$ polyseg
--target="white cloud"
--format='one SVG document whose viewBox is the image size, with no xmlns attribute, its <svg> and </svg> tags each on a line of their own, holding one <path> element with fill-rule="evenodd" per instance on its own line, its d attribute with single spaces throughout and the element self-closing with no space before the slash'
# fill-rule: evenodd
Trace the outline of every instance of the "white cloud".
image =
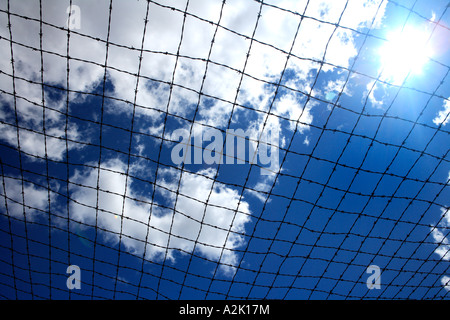
<svg viewBox="0 0 450 320">
<path fill-rule="evenodd" d="M 439 111 L 435 118 L 433 119 L 433 123 L 436 125 L 440 125 L 445 126 L 450 120 L 450 100 L 445 100 L 443 104 L 444 109 Z"/>
<path fill-rule="evenodd" d="M 250 41 L 240 35 L 251 36 L 254 28 L 260 3 L 240 0 L 233 0 L 225 4 L 221 21 L 211 53 L 211 60 L 201 92 L 230 102 L 234 101 L 241 76 L 238 72 L 217 64 L 222 64 L 238 70 L 243 70 Z M 206 68 L 206 61 L 198 60 L 207 58 L 216 26 L 210 23 L 218 20 L 222 1 L 191 1 L 187 11 L 207 21 L 203 21 L 187 15 L 179 54 L 196 59 L 179 58 L 169 105 L 169 112 L 185 116 L 192 112 L 198 101 L 198 95 Z M 139 56 L 147 2 L 143 1 L 115 1 L 113 5 L 108 58 L 109 77 L 114 89 L 107 93 L 118 99 L 134 101 Z M 82 91 L 91 91 L 100 84 L 103 77 L 106 45 L 94 38 L 106 39 L 108 21 L 109 1 L 73 1 L 81 10 L 81 29 L 70 33 L 70 89 Z M 245 72 L 253 77 L 266 81 L 278 80 L 286 61 L 286 54 L 275 48 L 289 52 L 300 17 L 268 6 L 264 6 Z M 177 49 L 180 43 L 183 17 L 183 13 L 151 3 L 144 45 L 145 49 L 162 53 L 144 52 L 140 74 L 151 79 L 171 83 Z M 43 46 L 48 53 L 44 54 L 44 82 L 66 87 L 66 76 L 67 32 L 43 24 Z M 326 45 L 335 27 L 333 24 L 326 24 L 304 17 L 292 53 L 298 56 L 322 60 Z M 159 82 L 151 82 L 141 77 L 136 100 L 137 104 L 148 109 L 137 108 L 137 115 L 158 118 L 160 114 L 151 108 L 164 111 L 168 103 L 169 86 Z M 325 61 L 347 68 L 350 58 L 355 56 L 354 34 L 346 29 L 338 28 L 329 44 Z M 377 10 L 379 0 L 350 1 L 342 17 L 341 24 L 350 28 L 360 28 L 368 25 Z M 248 103 L 263 111 L 273 94 L 262 82 L 243 76 L 237 103 Z M 15 74 L 28 79 L 38 79 L 40 75 L 40 53 L 14 44 Z M 13 40 L 39 49 L 39 22 L 12 16 Z M 222 101 L 213 100 L 206 108 L 201 101 L 197 120 L 218 127 L 226 125 L 232 106 Z M 334 1 L 315 1 L 310 3 L 306 11 L 306 15 L 334 23 L 338 21 L 345 4 L 344 0 Z M 43 1 L 43 20 L 63 28 L 67 23 L 67 1 Z M 39 19 L 38 3 L 34 1 L 19 1 L 11 3 L 11 12 Z M 314 62 L 291 58 L 287 67 L 296 71 L 298 80 L 307 79 L 307 74 L 319 65 Z M 16 82 L 18 95 L 25 96 L 38 104 L 41 99 L 41 87 Z M 40 120 L 42 111 L 39 107 L 29 107 L 20 102 L 18 108 L 23 118 Z M 0 68 L 11 74 L 9 44 L 2 39 Z M 280 7 L 303 13 L 306 1 L 281 1 Z M 129 105 L 110 101 L 106 110 L 110 112 L 131 112 Z M 301 109 L 294 104 L 282 107 L 285 101 L 280 101 L 280 111 L 294 118 Z M 0 14 L 0 35 L 8 40 L 7 14 Z M 0 79 L 0 88 L 8 92 L 12 91 L 10 77 L 4 75 Z M 65 150 L 56 144 L 54 158 L 60 159 Z M 385 2 L 381 7 L 377 20 L 378 25 L 384 13 Z M 171 0 L 158 2 L 168 6 L 179 6 Z M 55 125 L 61 125 L 62 116 L 55 114 Z M 323 71 L 333 71 L 333 67 L 324 64 Z M 71 99 L 84 100 L 82 96 L 71 94 Z M 304 83 L 305 89 L 311 79 Z M 176 9 L 185 10 L 182 5 Z M 94 39 L 82 36 L 91 35 Z M 160 123 L 154 123 L 156 129 Z M 59 108 L 65 107 L 61 102 Z"/>
<path fill-rule="evenodd" d="M 324 87 L 325 98 L 330 101 L 334 99 L 337 95 L 338 94 L 342 92 L 342 93 L 348 95 L 346 96 L 351 96 L 351 92 L 350 92 L 348 83 L 346 83 L 345 79 L 341 78 L 342 79 L 330 80 L 329 80 L 325 88 Z"/>
<path fill-rule="evenodd" d="M 449 241 L 448 228 L 450 228 L 450 210 L 447 208 L 441 208 L 441 213 L 442 217 L 439 225 L 432 227 L 431 234 L 435 243 L 438 244 L 435 252 L 442 260 L 446 261 L 450 261 L 450 245 Z M 441 283 L 447 291 L 450 289 L 450 283 L 448 283 L 450 277 L 445 276 L 441 279 Z"/>
<path fill-rule="evenodd" d="M 250 39 L 257 19 L 260 3 L 254 1 L 230 0 L 226 2 L 213 46 L 205 79 L 206 63 L 223 0 L 207 1 L 191 0 L 187 11 L 205 20 L 201 21 L 190 15 L 186 16 L 182 41 L 180 45 L 183 16 L 184 3 L 167 0 L 160 0 L 160 4 L 177 8 L 173 10 L 150 2 L 143 57 L 136 103 L 146 108 L 136 108 L 136 116 L 149 118 L 148 132 L 159 135 L 164 127 L 159 109 L 185 117 L 191 116 L 199 101 L 198 91 L 219 99 L 201 99 L 196 121 L 223 128 L 227 125 L 235 100 L 259 111 L 267 111 L 274 97 L 274 86 L 265 82 L 278 82 L 301 17 L 264 5 L 261 18 L 249 53 Z M 195 175 L 184 173 L 176 206 L 179 213 L 153 205 L 146 257 L 150 259 L 161 259 L 165 253 L 169 230 L 172 225 L 168 257 L 174 261 L 176 249 L 192 252 L 194 240 L 200 232 L 197 249 L 200 254 L 212 260 L 218 260 L 223 248 L 222 263 L 234 265 L 238 256 L 234 251 L 245 239 L 236 233 L 227 234 L 235 210 L 239 209 L 232 226 L 233 231 L 241 233 L 250 218 L 243 213 L 250 213 L 249 203 L 240 200 L 237 191 L 216 183 L 209 202 L 224 208 L 207 205 L 204 222 L 212 226 L 203 225 L 200 233 L 204 205 L 188 197 L 206 201 L 213 181 Z M 329 40 L 347 1 L 310 1 L 292 51 L 287 68 L 296 72 L 292 79 L 283 79 L 290 88 L 318 96 L 318 87 L 312 90 L 313 70 L 318 69 L 320 60 L 346 68 L 355 54 L 355 33 L 339 27 Z M 108 59 L 108 79 L 112 85 L 107 94 L 115 98 L 134 102 L 136 82 L 147 1 L 113 1 Z M 103 168 L 117 171 L 101 170 L 99 195 L 99 208 L 113 213 L 99 211 L 98 222 L 100 227 L 119 233 L 124 192 L 126 187 L 128 196 L 142 201 L 125 200 L 122 242 L 127 249 L 143 256 L 149 216 L 149 199 L 140 195 L 131 178 L 126 183 L 124 164 L 117 160 L 103 162 Z M 70 33 L 70 90 L 91 92 L 102 83 L 106 50 L 105 43 L 108 25 L 109 1 L 80 1 L 72 1 L 81 8 L 81 28 Z M 258 138 L 265 121 L 267 129 L 280 129 L 282 121 L 274 115 L 281 115 L 295 121 L 300 117 L 299 133 L 304 133 L 313 119 L 311 110 L 317 103 L 312 100 L 304 107 L 305 98 L 290 92 L 277 97 L 267 121 L 265 113 L 259 113 L 254 121 L 242 121 L 245 130 L 251 130 L 253 139 Z M 43 24 L 44 82 L 66 88 L 67 31 Z M 95 223 L 97 169 L 86 169 L 73 176 L 71 181 L 92 187 L 73 187 L 72 213 L 79 221 Z M 349 1 L 340 24 L 355 29 L 368 26 L 380 4 L 379 0 Z M 16 76 L 40 82 L 40 52 L 13 44 Z M 39 49 L 39 22 L 12 16 L 13 41 Z M 42 108 L 17 98 L 17 108 L 22 126 L 42 131 Z M 43 0 L 43 20 L 59 27 L 65 27 L 68 1 Z M 7 15 L 0 12 L 0 70 L 12 75 Z M 44 157 L 43 136 L 21 129 L 21 148 L 28 153 Z M 41 87 L 16 79 L 16 94 L 37 104 L 41 103 Z M 11 1 L 11 12 L 39 19 L 39 2 L 29 0 Z M 47 131 L 64 138 L 65 114 L 48 111 Z M 66 147 L 64 140 L 49 138 L 47 143 L 49 158 L 63 159 Z M 131 113 L 131 105 L 108 99 L 105 111 L 112 113 Z M 276 5 L 302 14 L 307 1 L 283 0 Z M 15 146 L 17 137 L 15 127 L 3 125 L 0 129 L 3 140 Z M 174 170 L 162 172 L 164 186 L 175 191 L 177 176 Z M 46 92 L 46 103 L 58 111 L 65 111 L 65 97 L 53 98 Z M 5 108 L 6 104 L 13 108 L 11 95 L 2 95 L 1 120 L 13 123 Z M 12 78 L 2 73 L 0 77 L 0 89 L 12 93 Z M 78 140 L 87 138 L 72 124 L 68 129 L 69 138 Z M 275 174 L 262 177 L 257 187 L 266 190 Z M 87 98 L 83 95 L 70 93 L 71 108 Z M 175 203 L 172 194 L 158 190 L 158 195 L 170 203 Z M 384 0 L 375 23 L 380 24 L 386 4 Z M 335 67 L 324 63 L 322 72 L 334 72 Z M 118 235 L 105 233 L 109 241 L 118 242 Z M 172 79 L 178 47 L 181 53 Z M 174 84 L 169 101 L 169 85 L 173 80 Z M 292 130 L 296 124 L 292 120 L 286 129 Z M 224 272 L 233 272 L 233 267 L 223 267 Z M 235 106 L 234 121 L 240 109 Z M 324 24 L 308 17 L 328 21 Z M 138 152 L 144 152 L 144 147 L 138 146 Z M 251 54 L 243 71 L 248 53 Z M 286 138 L 280 135 L 282 145 Z M 198 173 L 212 174 L 209 170 Z"/>
<path fill-rule="evenodd" d="M 374 80 L 369 82 L 366 86 L 366 90 L 364 93 L 364 99 L 368 98 L 373 107 L 379 109 L 383 109 L 384 103 L 384 101 L 387 96 L 386 97 L 386 92 L 385 85 L 383 84 L 378 83 Z"/>
<path fill-rule="evenodd" d="M 287 118 L 291 120 L 289 124 L 290 129 L 294 130 L 296 126 L 299 133 L 303 133 L 305 130 L 310 129 L 308 125 L 312 123 L 313 117 L 311 113 L 310 114 L 311 109 L 317 102 L 310 100 L 305 108 L 303 108 L 304 102 L 305 99 L 298 99 L 295 95 L 291 94 L 286 94 L 276 101 L 273 112 L 275 114 Z"/>
<path fill-rule="evenodd" d="M 445 230 L 444 228 L 440 228 L 440 226 L 447 228 L 450 227 L 450 210 L 446 208 L 441 208 L 442 218 L 440 224 L 432 228 L 432 236 L 435 242 L 440 244 L 434 252 L 439 255 L 442 259 L 447 261 L 450 260 L 450 245 L 448 237 L 449 236 L 444 234 Z"/>
<path fill-rule="evenodd" d="M 126 168 L 124 163 L 118 160 L 113 160 L 102 164 L 102 168 L 100 172 L 98 206 L 98 226 L 111 232 L 103 232 L 107 240 L 117 244 L 119 240 L 119 234 L 122 229 L 122 243 L 128 251 L 142 256 L 144 252 L 144 243 L 148 235 L 145 255 L 147 259 L 163 260 L 168 247 L 167 258 L 172 261 L 176 260 L 175 251 L 193 252 L 194 242 L 199 237 L 195 252 L 211 260 L 221 262 L 221 271 L 232 274 L 238 257 L 234 250 L 244 243 L 245 224 L 250 221 L 250 212 L 248 203 L 244 201 L 239 202 L 239 192 L 220 184 L 216 183 L 212 191 L 205 212 L 205 204 L 212 186 L 212 180 L 198 175 L 184 173 L 181 179 L 180 192 L 176 201 L 176 213 L 169 209 L 162 208 L 155 202 L 150 220 L 150 229 L 147 228 L 151 199 L 139 195 L 130 177 L 126 184 Z M 87 187 L 76 186 L 73 190 L 71 209 L 72 219 L 94 225 L 96 216 L 95 209 L 97 198 L 96 186 L 97 180 L 97 169 L 89 169 L 82 171 L 78 171 L 71 181 Z M 163 178 L 160 182 L 167 190 L 157 189 L 158 194 L 172 207 L 175 203 L 175 194 L 179 177 L 176 170 L 162 169 L 160 173 Z M 214 173 L 210 170 L 202 170 L 199 174 L 211 177 Z M 127 197 L 123 207 L 123 195 L 127 186 Z M 122 207 L 123 209 L 123 224 L 121 229 Z M 230 226 L 232 232 L 228 233 Z M 171 236 L 169 241 L 169 231 Z"/>
<path fill-rule="evenodd" d="M 443 276 L 441 279 L 441 283 L 444 288 L 448 291 L 450 291 L 450 277 L 446 276 Z"/>
<path fill-rule="evenodd" d="M 23 218 L 25 214 L 27 221 L 31 221 L 35 220 L 37 215 L 41 215 L 46 211 L 48 211 L 48 198 L 49 194 L 47 189 L 38 185 L 32 184 L 28 182 L 23 182 L 23 190 L 22 187 L 22 183 L 21 178 L 4 177 L 4 181 L 6 188 L 6 193 L 3 187 L 3 181 L 0 185 L 1 195 L 0 208 L 5 211 L 4 213 L 19 219 Z M 55 194 L 50 191 L 50 201 L 55 203 Z"/>
<path fill-rule="evenodd" d="M 42 87 L 39 83 L 41 61 L 39 52 L 19 45 L 13 45 L 15 80 L 13 84 L 10 47 L 8 43 L 3 39 L 0 48 L 0 69 L 6 73 L 0 76 L 0 90 L 11 94 L 1 94 L 0 99 L 1 107 L 0 120 L 6 123 L 0 125 L 0 133 L 3 140 L 16 147 L 19 139 L 21 150 L 34 156 L 45 157 L 45 149 L 43 129 Z M 66 151 L 65 134 L 65 122 L 66 94 L 56 98 L 44 91 L 45 106 L 49 108 L 45 110 L 45 127 L 47 136 L 47 156 L 54 160 L 62 160 Z M 71 61 L 71 69 L 70 86 L 72 90 L 90 91 L 99 79 L 102 68 L 91 68 L 80 62 Z M 28 21 L 12 16 L 11 20 L 13 41 L 39 49 L 39 26 L 36 22 Z M 53 55 L 44 54 L 44 83 L 64 85 L 66 78 L 66 60 Z M 61 34 L 45 25 L 44 30 L 43 46 L 45 50 L 64 54 Z M 15 2 L 12 6 L 11 11 L 37 18 L 33 9 L 37 3 Z M 67 137 L 76 141 L 80 141 L 80 134 L 75 124 L 69 123 L 67 129 Z M 8 40 L 7 18 L 6 14 L 0 14 L 0 34 Z M 72 104 L 82 101 L 81 96 L 70 94 L 70 99 Z M 69 142 L 68 149 L 82 148 L 82 145 Z M 16 111 L 20 128 L 18 140 L 15 115 Z M 85 51 L 85 45 L 74 46 L 80 51 Z M 12 96 L 14 83 L 16 99 Z M 89 142 L 89 138 L 85 137 L 83 142 Z M 59 39 L 51 35 L 60 35 Z M 30 83 L 25 80 L 30 80 L 36 83 Z M 29 31 L 36 30 L 35 34 Z"/>
<path fill-rule="evenodd" d="M 309 138 L 310 137 L 306 136 L 303 143 L 307 146 L 309 146 L 310 142 Z"/>
<path fill-rule="evenodd" d="M 42 133 L 19 128 L 19 134 L 17 134 L 17 130 L 12 126 L 4 124 L 0 124 L 0 134 L 8 143 L 16 148 L 18 147 L 18 142 L 20 142 L 20 150 L 28 154 L 44 159 L 47 154 L 48 159 L 59 160 L 63 160 L 66 149 L 65 132 L 64 128 L 54 127 L 46 128 L 46 139 Z M 75 125 L 71 125 L 67 131 L 67 136 L 70 141 L 68 142 L 67 146 L 69 150 L 82 148 L 85 145 L 72 142 L 75 141 L 81 141 L 81 136 Z M 86 137 L 83 142 L 89 142 Z M 38 158 L 32 157 L 30 159 L 35 160 Z"/>
</svg>

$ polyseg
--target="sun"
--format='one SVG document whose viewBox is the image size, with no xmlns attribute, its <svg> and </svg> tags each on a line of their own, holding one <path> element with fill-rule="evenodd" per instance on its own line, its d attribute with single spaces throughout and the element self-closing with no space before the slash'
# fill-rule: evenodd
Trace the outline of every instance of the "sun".
<svg viewBox="0 0 450 320">
<path fill-rule="evenodd" d="M 420 75 L 432 54 L 429 43 L 429 34 L 425 28 L 421 29 L 417 27 L 410 26 L 403 29 L 390 32 L 386 38 L 386 43 L 379 48 L 379 56 L 382 69 L 382 79 L 393 83 L 399 85 L 404 81 L 407 76 Z"/>
</svg>

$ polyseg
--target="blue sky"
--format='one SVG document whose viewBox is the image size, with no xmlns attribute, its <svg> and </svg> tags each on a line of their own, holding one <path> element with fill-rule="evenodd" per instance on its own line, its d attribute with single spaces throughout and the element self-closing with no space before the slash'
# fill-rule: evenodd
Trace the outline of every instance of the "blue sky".
<svg viewBox="0 0 450 320">
<path fill-rule="evenodd" d="M 354 299 L 449 299 L 449 189 L 448 120 L 450 108 L 449 50 L 450 14 L 446 1 L 312 1 L 267 1 L 263 3 L 251 0 L 207 1 L 71 1 L 80 11 L 67 23 L 69 1 L 1 1 L 0 6 L 0 132 L 1 185 L 0 220 L 0 298 L 5 299 Z M 245 130 L 253 142 L 264 132 L 276 130 L 280 133 L 271 151 L 280 165 L 272 167 L 261 162 L 240 164 L 174 163 L 171 153 L 180 140 L 176 130 L 183 129 L 194 137 L 213 128 L 224 137 L 228 129 Z M 68 265 L 81 267 L 81 289 L 69 290 L 66 285 Z M 369 290 L 366 284 L 370 264 L 381 269 L 381 288 Z M 197 149 L 206 152 L 212 143 L 205 140 Z"/>
</svg>

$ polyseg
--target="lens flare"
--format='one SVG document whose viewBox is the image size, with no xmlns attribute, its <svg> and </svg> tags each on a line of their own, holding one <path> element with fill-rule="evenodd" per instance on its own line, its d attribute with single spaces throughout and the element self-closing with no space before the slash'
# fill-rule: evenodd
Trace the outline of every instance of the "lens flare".
<svg viewBox="0 0 450 320">
<path fill-rule="evenodd" d="M 393 83 L 399 85 L 404 81 L 407 76 L 418 75 L 422 74 L 424 67 L 432 55 L 432 51 L 428 42 L 429 34 L 426 29 L 420 29 L 416 27 L 409 27 L 402 30 L 393 31 L 387 35 L 387 41 L 379 50 L 379 54 L 382 71 L 382 79 Z"/>
</svg>

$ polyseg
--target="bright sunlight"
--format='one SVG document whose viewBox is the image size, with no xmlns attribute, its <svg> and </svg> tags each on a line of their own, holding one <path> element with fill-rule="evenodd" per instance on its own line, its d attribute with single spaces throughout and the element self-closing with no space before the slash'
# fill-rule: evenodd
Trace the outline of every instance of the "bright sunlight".
<svg viewBox="0 0 450 320">
<path fill-rule="evenodd" d="M 382 70 L 382 79 L 393 83 L 399 85 L 404 81 L 407 76 L 418 75 L 422 73 L 424 67 L 432 53 L 428 41 L 429 35 L 425 28 L 421 29 L 414 27 L 409 27 L 402 30 L 393 31 L 387 35 L 387 42 L 380 48 L 379 53 Z"/>
</svg>

